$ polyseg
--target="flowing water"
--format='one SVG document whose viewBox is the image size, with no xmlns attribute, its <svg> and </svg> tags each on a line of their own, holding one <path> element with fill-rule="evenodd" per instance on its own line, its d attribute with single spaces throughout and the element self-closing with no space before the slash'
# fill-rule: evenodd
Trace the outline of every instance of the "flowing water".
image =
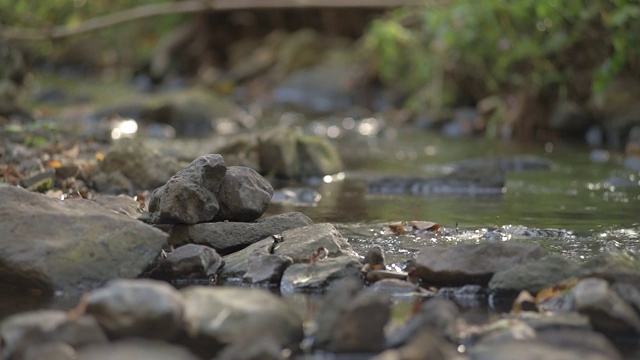
<svg viewBox="0 0 640 360">
<path fill-rule="evenodd" d="M 323 196 L 316 206 L 296 206 L 271 204 L 269 214 L 291 211 L 302 211 L 317 223 L 326 222 L 334 223 L 360 253 L 373 244 L 382 245 L 391 261 L 400 262 L 414 256 L 422 246 L 445 246 L 456 243 L 480 241 L 489 228 L 526 226 L 530 228 L 565 230 L 560 236 L 545 238 L 512 238 L 516 241 L 537 241 L 549 252 L 564 254 L 577 260 L 587 258 L 611 247 L 637 252 L 640 241 L 640 173 L 623 169 L 621 155 L 612 154 L 607 162 L 595 162 L 590 159 L 590 149 L 580 145 L 565 143 L 523 143 L 496 141 L 481 139 L 448 139 L 436 134 L 413 130 L 393 132 L 391 136 L 381 136 L 357 141 L 347 140 L 339 141 L 349 169 L 345 172 L 344 180 L 323 183 L 315 188 Z M 550 160 L 553 164 L 550 170 L 533 170 L 508 173 L 504 194 L 477 196 L 417 195 L 380 195 L 367 193 L 366 180 L 383 176 L 432 176 L 447 172 L 452 162 L 483 157 L 503 157 L 518 155 L 534 155 Z M 392 221 L 420 220 L 436 222 L 449 229 L 458 228 L 457 235 L 426 238 L 394 235 L 386 226 Z"/>
</svg>

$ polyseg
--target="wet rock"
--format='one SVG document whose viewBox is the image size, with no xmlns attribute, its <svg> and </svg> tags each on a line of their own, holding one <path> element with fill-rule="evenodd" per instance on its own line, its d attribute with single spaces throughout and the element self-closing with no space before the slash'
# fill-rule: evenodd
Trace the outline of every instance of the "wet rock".
<svg viewBox="0 0 640 360">
<path fill-rule="evenodd" d="M 372 358 L 374 360 L 460 360 L 467 359 L 459 354 L 453 344 L 445 340 L 439 335 L 431 331 L 421 331 L 416 335 L 405 345 L 399 348 L 387 350 Z"/>
<path fill-rule="evenodd" d="M 180 170 L 180 165 L 176 159 L 170 157 L 162 156 L 160 153 L 150 149 L 141 140 L 123 139 L 117 142 L 105 155 L 104 161 L 100 164 L 100 168 L 107 174 L 117 171 L 119 171 L 130 180 L 134 185 L 140 189 L 152 189 L 161 186 Z"/>
<path fill-rule="evenodd" d="M 513 171 L 542 170 L 550 170 L 552 165 L 552 161 L 541 157 L 530 155 L 523 156 L 500 157 L 490 158 L 480 158 L 460 161 L 449 165 L 456 170 L 460 170 L 473 171 L 477 169 L 488 168 L 497 168 L 504 172 Z"/>
<path fill-rule="evenodd" d="M 139 202 L 129 196 L 123 195 L 116 196 L 110 195 L 99 194 L 92 199 L 98 204 L 116 213 L 126 215 L 134 219 L 137 219 L 144 213 L 143 208 Z"/>
<path fill-rule="evenodd" d="M 294 129 L 278 127 L 262 135 L 259 140 L 258 151 L 260 168 L 262 173 L 285 179 L 298 179 L 318 177 L 337 173 L 343 170 L 343 164 L 337 148 L 327 140 L 323 138 L 302 135 Z"/>
<path fill-rule="evenodd" d="M 299 227 L 282 232 L 281 236 L 281 240 L 274 249 L 274 253 L 278 255 L 285 255 L 291 257 L 295 263 L 301 263 L 308 262 L 313 253 L 318 249 L 323 248 L 327 250 L 327 256 L 330 258 L 342 256 L 352 257 L 357 260 L 359 256 L 353 251 L 351 246 L 337 229 L 332 224 L 325 223 Z"/>
<path fill-rule="evenodd" d="M 237 277 L 242 277 L 249 269 L 249 260 L 252 255 L 256 253 L 272 254 L 273 249 L 278 241 L 272 237 L 267 237 L 239 251 L 235 252 L 223 257 L 225 265 L 222 269 L 221 274 L 226 277 L 230 278 Z"/>
<path fill-rule="evenodd" d="M 457 320 L 460 315 L 458 308 L 452 301 L 439 298 L 431 298 L 422 303 L 419 312 L 412 317 L 401 327 L 390 334 L 387 339 L 387 347 L 398 347 L 408 343 L 418 334 L 422 331 L 429 330 L 455 343 L 457 336 Z"/>
<path fill-rule="evenodd" d="M 606 280 L 595 278 L 587 278 L 580 281 L 571 291 L 571 297 L 573 300 L 574 309 L 580 313 L 587 315 L 595 329 L 611 335 L 619 335 L 633 333 L 640 334 L 640 315 L 634 311 L 633 307 L 625 302 L 616 292 L 612 290 L 609 284 Z"/>
<path fill-rule="evenodd" d="M 216 195 L 220 188 L 227 169 L 222 156 L 215 154 L 201 156 L 177 173 L 163 185 L 151 194 L 149 202 L 149 211 L 152 223 L 159 224 L 163 223 L 180 224 L 193 224 L 212 220 L 219 211 L 219 205 Z"/>
<path fill-rule="evenodd" d="M 255 339 L 248 337 L 242 339 L 238 342 L 224 348 L 216 357 L 217 360 L 284 360 L 289 359 L 283 353 L 282 345 L 274 338 L 266 333 L 265 335 Z"/>
<path fill-rule="evenodd" d="M 469 359 L 478 360 L 499 360 L 513 359 L 514 354 L 518 354 L 516 358 L 529 360 L 542 359 L 560 359 L 573 360 L 586 359 L 591 360 L 622 359 L 619 353 L 604 336 L 590 331 L 561 329 L 563 330 L 549 330 L 541 333 L 535 334 L 536 338 L 515 338 L 479 344 L 471 348 L 469 352 Z"/>
<path fill-rule="evenodd" d="M 500 271 L 494 274 L 489 283 L 489 289 L 496 295 L 514 295 L 524 290 L 534 294 L 545 288 L 552 286 L 558 282 L 571 277 L 576 276 L 580 273 L 580 266 L 576 263 L 559 255 L 551 255 L 543 258 L 515 266 L 511 268 Z"/>
<path fill-rule="evenodd" d="M 572 239 L 576 238 L 573 232 L 561 229 L 548 229 L 532 228 L 524 226 L 516 225 L 503 225 L 498 230 L 500 233 L 508 235 L 512 238 L 551 238 Z"/>
<path fill-rule="evenodd" d="M 327 289 L 333 285 L 335 281 L 346 278 L 358 278 L 361 282 L 361 263 L 353 257 L 347 256 L 338 256 L 340 257 L 328 258 L 311 263 L 297 263 L 288 267 L 284 272 L 280 284 L 281 293 L 289 293 L 297 291 L 322 291 Z"/>
<path fill-rule="evenodd" d="M 243 280 L 255 284 L 275 286 L 279 286 L 284 272 L 289 266 L 293 264 L 293 259 L 287 256 L 275 255 L 260 251 L 256 251 L 249 256 L 247 272 L 243 276 Z"/>
<path fill-rule="evenodd" d="M 137 277 L 156 260 L 166 239 L 166 234 L 143 223 L 110 211 L 92 201 L 79 199 L 61 201 L 15 187 L 0 187 L 0 263 L 0 282 L 22 288 L 38 288 L 46 291 L 57 290 L 72 292 L 81 292 L 101 286 L 110 279 Z"/>
<path fill-rule="evenodd" d="M 153 278 L 166 280 L 190 278 L 207 278 L 216 275 L 220 269 L 224 266 L 224 261 L 220 255 L 213 249 L 204 245 L 188 244 L 176 249 L 165 258 L 160 260 L 156 268 L 151 271 L 149 277 Z"/>
<path fill-rule="evenodd" d="M 271 204 L 285 204 L 295 206 L 315 206 L 321 199 L 321 195 L 316 191 L 310 188 L 284 188 L 282 189 L 275 190 L 271 200 Z"/>
<path fill-rule="evenodd" d="M 447 248 L 429 247 L 424 247 L 418 255 L 416 263 L 415 272 L 425 283 L 430 284 L 448 286 L 460 286 L 470 284 L 487 285 L 494 274 L 498 272 L 526 262 L 539 259 L 543 256 L 542 248 L 538 245 L 529 245 L 505 242 L 487 242 L 479 244 L 465 244 Z"/>
<path fill-rule="evenodd" d="M 446 175 L 431 178 L 409 177 L 388 177 L 370 181 L 368 185 L 368 190 L 370 193 L 393 194 L 417 194 L 421 195 L 430 194 L 466 194 L 470 195 L 487 194 L 500 194 L 504 192 L 505 180 L 504 172 L 496 167 L 488 167 L 486 168 L 480 168 L 469 171 L 468 169 L 458 170 Z"/>
<path fill-rule="evenodd" d="M 463 307 L 468 308 L 477 308 L 485 305 L 487 301 L 487 289 L 480 285 L 466 285 L 464 286 L 455 288 L 449 287 L 443 287 L 438 290 L 438 296 L 440 296 L 453 301 Z"/>
<path fill-rule="evenodd" d="M 77 360 L 102 360 L 125 359 L 148 360 L 201 360 L 196 356 L 184 347 L 170 344 L 158 340 L 140 339 L 127 339 L 111 343 L 89 346 L 77 352 Z"/>
<path fill-rule="evenodd" d="M 273 189 L 270 183 L 254 170 L 247 167 L 232 166 L 228 168 L 216 197 L 221 207 L 215 219 L 218 221 L 224 221 L 251 222 L 261 217 L 267 209 L 273 194 Z"/>
<path fill-rule="evenodd" d="M 173 340 L 182 329 L 183 302 L 178 292 L 168 284 L 164 282 L 149 280 L 115 280 L 110 282 L 104 287 L 89 293 L 82 301 L 86 308 L 86 313 L 94 316 L 105 330 L 110 338 L 115 339 L 130 337 L 140 337 L 165 340 Z"/>
<path fill-rule="evenodd" d="M 174 226 L 170 233 L 169 239 L 169 243 L 175 246 L 180 246 L 187 243 L 191 243 L 205 245 L 214 248 L 218 252 L 223 255 L 229 254 L 268 237 L 272 235 L 279 234 L 284 231 L 313 224 L 312 220 L 304 214 L 297 212 L 290 212 L 259 219 L 251 223 L 224 222 L 208 223 L 204 223 L 192 225 L 180 225 Z"/>
<path fill-rule="evenodd" d="M 373 245 L 375 246 L 370 247 L 365 255 L 364 260 L 364 264 L 363 271 L 366 272 L 373 270 L 383 270 L 386 268 L 385 259 L 384 253 L 381 247 L 377 245 Z"/>
<path fill-rule="evenodd" d="M 371 290 L 378 293 L 384 294 L 394 299 L 394 300 L 403 299 L 411 300 L 417 297 L 426 297 L 435 296 L 435 294 L 412 283 L 404 280 L 396 279 L 384 279 L 379 281 L 378 281 L 371 286 Z"/>
<path fill-rule="evenodd" d="M 3 346 L 3 358 L 27 358 L 29 350 L 35 348 L 40 345 L 50 343 L 63 344 L 67 347 L 78 348 L 91 344 L 106 343 L 108 338 L 93 317 L 83 316 L 72 318 L 66 312 L 55 310 L 38 310 L 29 312 L 17 314 L 3 320 L 0 324 L 0 336 Z"/>
<path fill-rule="evenodd" d="M 296 312 L 292 311 L 282 299 L 265 290 L 252 288 L 222 287 L 201 287 L 193 286 L 182 290 L 185 306 L 186 337 L 185 341 L 189 347 L 198 351 L 200 356 L 210 358 L 227 345 L 239 342 L 248 337 L 255 341 L 264 336 L 272 336 L 282 347 L 286 347 L 296 350 L 303 337 L 302 321 Z"/>
<path fill-rule="evenodd" d="M 327 295 L 316 317 L 317 329 L 314 335 L 314 348 L 340 353 L 367 352 L 377 352 L 383 350 L 385 341 L 384 328 L 390 317 L 389 301 L 387 297 L 373 292 L 368 289 L 362 290 L 362 284 L 359 280 L 349 279 L 338 283 Z"/>
<path fill-rule="evenodd" d="M 640 284 L 636 283 L 634 284 L 618 282 L 611 285 L 612 290 L 622 298 L 625 302 L 633 307 L 638 314 L 640 314 Z"/>
<path fill-rule="evenodd" d="M 391 279 L 402 280 L 404 281 L 408 279 L 408 273 L 404 272 L 395 271 L 387 270 L 373 270 L 365 271 L 367 267 L 367 263 L 363 267 L 363 272 L 365 272 L 365 277 L 368 283 L 374 283 L 382 280 Z"/>
</svg>

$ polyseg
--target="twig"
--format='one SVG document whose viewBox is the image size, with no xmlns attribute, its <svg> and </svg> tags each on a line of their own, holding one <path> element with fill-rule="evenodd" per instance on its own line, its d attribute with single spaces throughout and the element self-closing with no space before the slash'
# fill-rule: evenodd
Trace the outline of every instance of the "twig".
<svg viewBox="0 0 640 360">
<path fill-rule="evenodd" d="M 205 11 L 213 11 L 266 8 L 292 8 L 331 7 L 338 8 L 353 7 L 357 8 L 374 7 L 386 8 L 407 5 L 419 5 L 423 0 L 272 0 L 268 1 L 262 0 L 188 0 L 178 2 L 144 5 L 87 20 L 73 27 L 62 25 L 44 29 L 29 29 L 6 26 L 0 26 L 0 38 L 15 40 L 38 40 L 57 39 L 97 30 L 118 24 L 144 18 L 164 15 L 193 13 Z"/>
</svg>

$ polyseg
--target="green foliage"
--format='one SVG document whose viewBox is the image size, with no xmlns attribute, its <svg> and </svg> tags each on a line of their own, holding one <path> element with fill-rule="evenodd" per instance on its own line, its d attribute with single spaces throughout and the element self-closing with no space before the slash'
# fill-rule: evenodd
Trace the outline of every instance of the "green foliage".
<svg viewBox="0 0 640 360">
<path fill-rule="evenodd" d="M 551 87 L 563 94 L 585 93 L 585 89 L 573 89 L 574 84 L 583 84 L 586 76 L 594 91 L 600 91 L 612 77 L 623 70 L 640 71 L 640 5 L 637 0 L 490 0 L 476 1 L 454 0 L 444 5 L 425 5 L 419 8 L 407 8 L 399 9 L 372 23 L 365 37 L 365 46 L 376 55 L 378 71 L 382 80 L 391 83 L 402 83 L 411 96 L 409 106 L 422 107 L 451 102 L 462 93 L 473 96 L 476 100 L 494 94 L 505 94 L 518 89 L 538 93 Z"/>
</svg>

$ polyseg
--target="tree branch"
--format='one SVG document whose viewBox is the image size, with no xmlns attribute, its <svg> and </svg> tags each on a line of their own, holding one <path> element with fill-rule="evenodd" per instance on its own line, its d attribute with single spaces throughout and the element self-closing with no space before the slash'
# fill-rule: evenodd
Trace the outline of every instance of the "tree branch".
<svg viewBox="0 0 640 360">
<path fill-rule="evenodd" d="M 204 11 L 236 10 L 243 9 L 275 8 L 348 7 L 373 7 L 386 8 L 407 5 L 417 5 L 423 2 L 422 0 L 208 0 L 187 0 L 176 2 L 144 5 L 87 20 L 73 27 L 61 25 L 45 29 L 28 29 L 5 26 L 0 26 L 0 38 L 15 40 L 40 40 L 57 39 L 87 32 L 94 31 L 114 25 L 139 19 L 163 15 L 193 13 Z"/>
</svg>

